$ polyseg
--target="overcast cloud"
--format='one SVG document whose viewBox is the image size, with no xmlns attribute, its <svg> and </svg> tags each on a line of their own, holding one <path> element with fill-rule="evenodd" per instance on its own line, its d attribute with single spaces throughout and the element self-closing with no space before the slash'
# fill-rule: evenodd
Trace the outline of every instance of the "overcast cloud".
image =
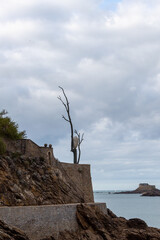
<svg viewBox="0 0 160 240">
<path fill-rule="evenodd" d="M 6 109 L 14 120 L 18 122 L 21 130 L 25 129 L 28 137 L 40 145 L 46 142 L 53 144 L 55 156 L 61 161 L 72 162 L 72 155 L 70 151 L 70 132 L 69 125 L 60 116 L 66 113 L 61 103 L 57 98 L 61 93 L 57 86 L 63 86 L 70 101 L 72 119 L 76 129 L 85 133 L 82 149 L 81 163 L 89 163 L 92 167 L 92 177 L 94 189 L 133 189 L 141 182 L 148 182 L 160 188 L 159 178 L 160 174 L 160 4 L 159 0 L 136 0 L 132 1 L 124 0 L 119 1 L 115 0 L 110 1 L 104 0 L 68 0 L 64 1 L 54 0 L 1 0 L 0 20 L 0 95 L 1 109 Z"/>
</svg>

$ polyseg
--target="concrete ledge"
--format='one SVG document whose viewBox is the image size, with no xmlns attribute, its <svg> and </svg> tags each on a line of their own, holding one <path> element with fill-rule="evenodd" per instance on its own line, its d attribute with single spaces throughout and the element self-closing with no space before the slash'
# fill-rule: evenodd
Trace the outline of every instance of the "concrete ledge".
<svg viewBox="0 0 160 240">
<path fill-rule="evenodd" d="M 30 206 L 8 207 L 0 207 L 0 219 L 6 223 L 10 225 L 18 228 L 24 231 L 28 236 L 32 240 L 38 240 L 50 236 L 54 233 L 54 237 L 57 238 L 60 231 L 68 230 L 75 231 L 78 229 L 76 218 L 76 208 L 78 204 L 65 204 L 61 205 L 52 205 Z M 93 206 L 98 206 L 103 213 L 107 214 L 107 209 L 105 203 L 87 203 L 88 205 Z"/>
</svg>

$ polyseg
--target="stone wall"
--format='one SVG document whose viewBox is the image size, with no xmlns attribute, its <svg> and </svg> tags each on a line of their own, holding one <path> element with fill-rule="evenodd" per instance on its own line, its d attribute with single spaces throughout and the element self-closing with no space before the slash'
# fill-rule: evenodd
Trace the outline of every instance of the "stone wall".
<svg viewBox="0 0 160 240">
<path fill-rule="evenodd" d="M 78 225 L 76 219 L 76 210 L 77 204 L 66 204 L 62 205 L 58 205 L 38 206 L 12 207 L 0 207 L 0 219 L 10 225 L 18 228 L 22 230 L 27 234 L 29 238 L 33 240 L 37 240 L 54 235 L 55 239 L 59 238 L 58 237 L 58 233 L 65 230 L 74 231 L 78 230 Z M 97 205 L 106 215 L 107 213 L 106 203 L 97 203 L 88 205 Z"/>
<path fill-rule="evenodd" d="M 73 183 L 74 183 L 74 187 L 81 191 L 83 194 L 85 201 L 85 202 L 89 203 L 94 202 L 93 190 L 92 186 L 92 182 L 90 170 L 90 165 L 86 164 L 72 164 L 55 161 L 54 160 L 55 167 L 58 167 L 66 177 L 70 178 Z"/>
<path fill-rule="evenodd" d="M 43 157 L 48 160 L 51 164 L 51 160 L 52 162 L 54 158 L 53 152 L 53 149 L 51 145 L 48 147 L 41 147 L 39 146 L 31 140 L 29 139 L 12 140 L 3 139 L 6 145 L 7 151 L 13 152 L 16 153 L 16 152 L 26 156 L 27 157 Z"/>
</svg>

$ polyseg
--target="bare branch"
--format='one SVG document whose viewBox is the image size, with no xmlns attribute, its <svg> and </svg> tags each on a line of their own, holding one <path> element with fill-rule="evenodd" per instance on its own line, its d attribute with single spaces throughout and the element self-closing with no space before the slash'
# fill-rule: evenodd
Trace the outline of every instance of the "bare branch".
<svg viewBox="0 0 160 240">
<path fill-rule="evenodd" d="M 58 87 L 61 89 L 66 100 L 68 110 L 69 112 L 69 102 L 64 90 L 61 86 Z"/>
<path fill-rule="evenodd" d="M 84 133 L 83 133 L 80 141 L 79 144 L 80 145 L 84 139 L 83 137 L 84 135 Z"/>
<path fill-rule="evenodd" d="M 62 118 L 68 122 L 71 122 L 63 115 L 62 114 Z"/>
<path fill-rule="evenodd" d="M 79 135 L 76 129 L 75 131 L 74 131 L 77 136 L 79 137 Z"/>
<path fill-rule="evenodd" d="M 79 144 L 77 145 L 80 145 L 84 139 L 83 136 L 84 138 L 84 132 L 81 137 L 80 135 L 81 134 L 76 131 L 78 130 L 76 130 L 74 131 L 77 136 L 78 136 L 79 140 Z"/>
<path fill-rule="evenodd" d="M 65 108 L 68 116 L 68 120 L 66 117 L 62 116 L 62 118 L 65 118 L 63 119 L 70 123 L 71 131 L 71 150 L 73 153 L 75 159 L 76 157 L 75 150 L 73 144 L 73 126 L 70 114 L 69 102 L 64 90 L 61 86 L 58 87 L 62 90 L 66 103 L 62 100 L 61 96 L 60 96 L 57 98 L 61 101 Z M 74 159 L 74 162 L 76 162 L 78 161 Z"/>
<path fill-rule="evenodd" d="M 80 133 L 76 132 L 78 131 L 76 130 L 74 131 L 76 135 L 77 135 L 79 140 L 78 145 L 78 153 L 79 151 L 78 157 L 77 164 L 79 164 L 81 155 L 81 151 L 80 146 L 82 142 L 84 139 L 83 140 L 84 134 L 84 132 L 81 137 Z"/>
<path fill-rule="evenodd" d="M 74 134 L 75 132 L 78 136 L 78 134 L 77 130 L 74 130 Z"/>
<path fill-rule="evenodd" d="M 69 111 L 68 107 L 67 106 L 64 102 L 60 96 L 58 97 L 57 97 L 62 103 L 64 106 L 67 112 Z"/>
</svg>

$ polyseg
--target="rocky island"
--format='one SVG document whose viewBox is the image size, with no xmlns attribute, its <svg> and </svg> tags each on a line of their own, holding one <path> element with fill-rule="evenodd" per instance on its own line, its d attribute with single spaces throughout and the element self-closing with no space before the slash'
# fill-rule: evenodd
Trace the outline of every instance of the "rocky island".
<svg viewBox="0 0 160 240">
<path fill-rule="evenodd" d="M 160 190 L 155 187 L 155 185 L 150 185 L 147 183 L 140 183 L 138 188 L 136 190 L 130 191 L 125 191 L 115 193 L 117 194 L 141 194 L 141 196 L 160 196 Z"/>
<path fill-rule="evenodd" d="M 104 203 L 94 203 L 91 177 L 90 172 L 90 166 L 86 164 L 70 164 L 61 162 L 56 159 L 54 155 L 53 149 L 51 144 L 42 146 L 39 146 L 31 140 L 23 138 L 23 133 L 17 133 L 17 125 L 12 124 L 9 118 L 4 121 L 0 121 L 0 212 L 0 240 L 160 240 L 160 229 L 149 227 L 144 221 L 135 218 L 128 220 L 122 217 L 118 217 L 108 209 Z M 6 130 L 10 123 L 12 126 L 12 132 Z M 7 128 L 2 123 L 7 122 Z M 2 120 L 2 116 L 0 114 L 0 120 Z"/>
</svg>

